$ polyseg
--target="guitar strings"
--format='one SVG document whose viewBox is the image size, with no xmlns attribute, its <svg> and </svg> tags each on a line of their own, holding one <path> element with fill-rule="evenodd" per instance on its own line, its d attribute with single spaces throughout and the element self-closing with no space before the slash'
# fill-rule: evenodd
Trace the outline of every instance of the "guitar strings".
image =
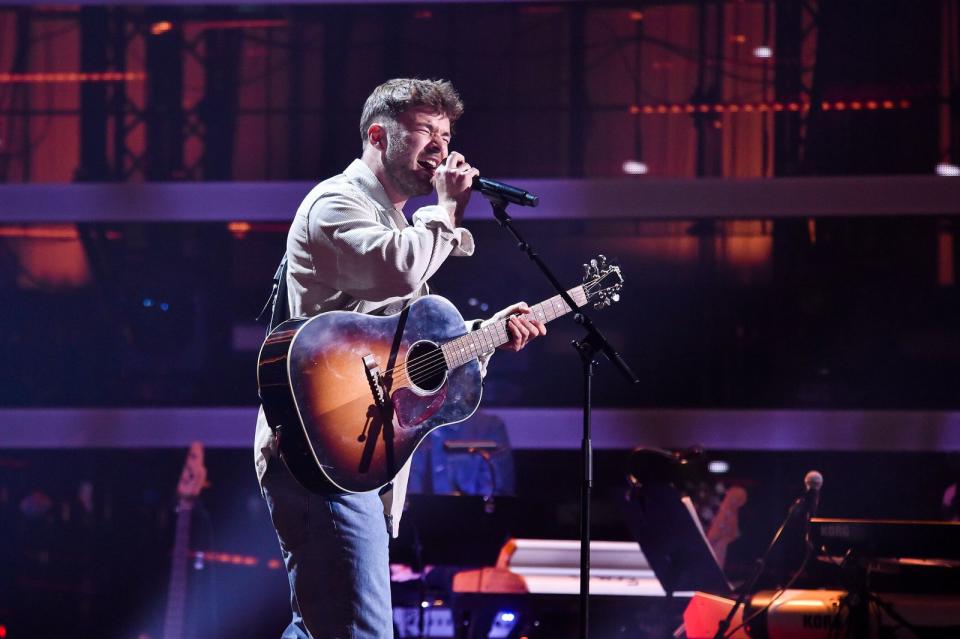
<svg viewBox="0 0 960 639">
<path fill-rule="evenodd" d="M 446 366 L 446 359 L 443 353 L 442 346 L 438 350 L 419 357 L 409 360 L 390 369 L 386 372 L 391 373 L 400 368 L 402 372 L 408 373 L 406 376 L 398 375 L 396 381 L 410 381 L 410 375 L 430 375 L 437 372 Z M 469 333 L 454 339 L 460 339 L 469 335 Z M 506 325 L 507 320 L 503 320 L 501 324 Z"/>
<path fill-rule="evenodd" d="M 412 375 L 430 375 L 446 367 L 446 361 L 442 352 L 438 351 L 432 353 L 428 356 L 423 356 L 412 361 L 417 361 L 417 366 L 405 366 L 402 364 L 391 369 L 391 372 L 400 368 L 400 372 L 395 378 L 394 382 L 412 382 Z M 429 357 L 427 362 L 422 360 Z"/>
<path fill-rule="evenodd" d="M 412 375 L 422 375 L 426 376 L 431 375 L 441 370 L 447 366 L 446 358 L 441 347 L 437 350 L 419 357 L 408 360 L 385 371 L 385 374 L 389 374 L 400 371 L 394 380 L 395 383 L 412 382 Z M 506 320 L 502 323 L 506 324 Z"/>
<path fill-rule="evenodd" d="M 433 351 L 425 355 L 408 360 L 389 369 L 384 373 L 388 374 L 392 373 L 399 369 L 410 374 L 431 374 L 439 370 L 438 365 L 446 366 L 446 360 L 441 347 L 437 351 Z M 460 339 L 470 334 L 468 333 L 455 339 Z M 404 378 L 398 374 L 396 379 L 400 380 Z M 506 319 L 502 322 L 506 325 Z M 409 380 L 409 374 L 406 379 Z"/>
<path fill-rule="evenodd" d="M 407 361 L 388 370 L 387 373 L 392 373 L 399 369 L 401 373 L 396 376 L 395 382 L 410 382 L 413 375 L 431 375 L 448 366 L 442 348 L 419 357 Z"/>
<path fill-rule="evenodd" d="M 395 381 L 411 381 L 411 375 L 431 375 L 446 367 L 447 363 L 441 346 L 437 351 L 433 351 L 425 355 L 409 360 L 390 369 L 386 373 L 393 373 L 398 369 L 407 375 L 398 374 Z"/>
<path fill-rule="evenodd" d="M 411 375 L 417 375 L 421 374 L 428 375 L 436 372 L 446 366 L 446 359 L 441 348 L 429 353 L 403 362 L 385 371 L 384 373 L 388 375 L 400 370 L 393 382 L 407 382 L 411 381 Z"/>
<path fill-rule="evenodd" d="M 397 383 L 412 382 L 412 375 L 432 375 L 447 366 L 446 358 L 441 348 L 422 356 L 408 360 L 385 371 L 387 375 L 395 373 L 399 368 L 399 372 L 393 382 Z M 582 285 L 587 298 L 598 280 Z M 502 323 L 506 325 L 507 319 Z M 570 310 L 568 306 L 567 313 Z"/>
</svg>

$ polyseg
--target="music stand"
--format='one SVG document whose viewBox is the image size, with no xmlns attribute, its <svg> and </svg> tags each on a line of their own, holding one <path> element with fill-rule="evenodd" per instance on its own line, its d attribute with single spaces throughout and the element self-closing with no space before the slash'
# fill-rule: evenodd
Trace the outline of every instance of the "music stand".
<svg viewBox="0 0 960 639">
<path fill-rule="evenodd" d="M 637 488 L 625 505 L 625 516 L 628 525 L 665 592 L 671 593 L 700 591 L 724 595 L 730 595 L 733 591 L 706 538 L 690 500 L 682 497 L 680 493 L 673 485 L 666 483 L 647 483 Z"/>
</svg>

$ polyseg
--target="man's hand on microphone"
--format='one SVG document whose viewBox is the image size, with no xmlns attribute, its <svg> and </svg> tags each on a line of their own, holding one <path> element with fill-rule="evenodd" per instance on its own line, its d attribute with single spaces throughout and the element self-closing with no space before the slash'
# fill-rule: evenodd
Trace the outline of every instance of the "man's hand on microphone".
<svg viewBox="0 0 960 639">
<path fill-rule="evenodd" d="M 449 154 L 444 162 L 439 165 L 434 175 L 434 183 L 438 196 L 438 203 L 449 210 L 451 222 L 454 227 L 460 226 L 469 199 L 474 178 L 479 175 L 479 171 L 468 163 L 463 155 L 454 151 Z"/>
</svg>

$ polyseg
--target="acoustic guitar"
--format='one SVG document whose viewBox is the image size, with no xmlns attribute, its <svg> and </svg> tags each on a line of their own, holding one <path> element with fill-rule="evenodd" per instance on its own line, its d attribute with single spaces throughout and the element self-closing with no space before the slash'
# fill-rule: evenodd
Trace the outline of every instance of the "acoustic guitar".
<svg viewBox="0 0 960 639">
<path fill-rule="evenodd" d="M 399 314 L 380 317 L 345 311 L 332 311 L 309 318 L 293 318 L 280 324 L 265 340 L 258 358 L 258 388 L 269 425 L 279 434 L 281 456 L 296 479 L 309 490 L 325 493 L 332 486 L 351 493 L 378 489 L 390 482 L 425 437 L 436 428 L 468 419 L 478 407 L 481 396 L 481 377 L 478 356 L 510 341 L 505 319 L 467 333 L 464 320 L 453 304 L 438 295 L 417 298 Z M 602 255 L 585 266 L 584 284 L 566 291 L 578 308 L 590 303 L 602 308 L 618 300 L 623 281 L 619 267 L 611 264 Z M 572 311 L 558 294 L 530 308 L 530 316 L 547 323 Z"/>
</svg>

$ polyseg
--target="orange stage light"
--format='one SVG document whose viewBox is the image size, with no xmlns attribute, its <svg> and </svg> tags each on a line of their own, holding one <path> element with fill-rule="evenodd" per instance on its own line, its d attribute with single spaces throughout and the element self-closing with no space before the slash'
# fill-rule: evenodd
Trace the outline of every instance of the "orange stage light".
<svg viewBox="0 0 960 639">
<path fill-rule="evenodd" d="M 169 21 L 159 21 L 154 23 L 150 27 L 150 33 L 153 35 L 160 35 L 167 32 L 171 31 L 174 25 Z"/>
<path fill-rule="evenodd" d="M 0 226 L 0 237 L 4 238 L 19 239 L 45 239 L 68 240 L 76 240 L 80 237 L 74 225 L 52 225 L 30 226 Z"/>
<path fill-rule="evenodd" d="M 631 104 L 628 108 L 631 115 L 671 114 L 716 113 L 737 113 L 741 112 L 750 113 L 759 112 L 764 113 L 772 111 L 779 113 L 784 111 L 797 112 L 808 112 L 811 108 L 811 103 L 794 101 L 786 103 L 777 102 L 693 104 L 689 103 L 683 104 L 679 103 L 648 105 Z M 854 100 L 848 103 L 844 101 L 830 102 L 824 101 L 819 104 L 822 111 L 840 111 L 851 110 L 855 111 L 883 109 L 909 108 L 911 103 L 907 100 L 901 100 L 897 103 L 890 100 L 879 101 L 875 100 Z"/>
<path fill-rule="evenodd" d="M 146 74 L 142 72 L 99 72 L 95 73 L 77 72 L 43 72 L 41 73 L 0 73 L 0 84 L 31 84 L 64 83 L 105 82 L 132 82 L 145 80 Z"/>
<path fill-rule="evenodd" d="M 250 231 L 251 227 L 250 223 L 246 222 L 231 222 L 226 226 L 230 232 L 237 233 L 245 233 Z"/>
</svg>

